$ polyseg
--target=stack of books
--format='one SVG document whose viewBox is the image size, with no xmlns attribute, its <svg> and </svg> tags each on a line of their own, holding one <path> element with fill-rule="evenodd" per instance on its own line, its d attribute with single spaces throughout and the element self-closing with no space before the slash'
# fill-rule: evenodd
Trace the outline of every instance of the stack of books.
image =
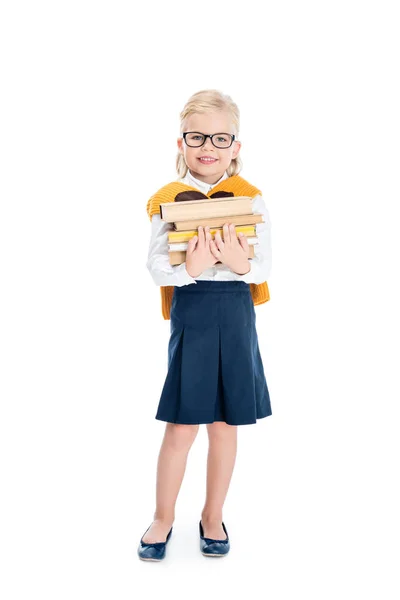
<svg viewBox="0 0 400 600">
<path fill-rule="evenodd" d="M 249 245 L 249 259 L 254 258 L 254 246 L 258 241 L 255 224 L 263 222 L 263 214 L 252 212 L 252 198 L 247 196 L 238 196 L 236 197 L 193 200 L 164 203 L 160 203 L 160 215 L 162 220 L 173 224 L 173 229 L 168 234 L 168 243 L 169 261 L 171 265 L 179 265 L 186 261 L 186 253 L 188 242 L 194 235 L 198 235 L 198 226 L 204 227 L 209 226 L 212 239 L 216 238 L 215 233 L 219 231 L 223 241 L 223 226 L 226 222 L 234 224 L 236 233 L 243 232 Z"/>
</svg>

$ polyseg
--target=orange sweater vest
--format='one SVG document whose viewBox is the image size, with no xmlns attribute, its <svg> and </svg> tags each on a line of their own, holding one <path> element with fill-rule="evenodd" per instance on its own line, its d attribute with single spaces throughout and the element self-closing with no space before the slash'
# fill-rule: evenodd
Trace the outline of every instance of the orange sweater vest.
<svg viewBox="0 0 400 600">
<path fill-rule="evenodd" d="M 178 194 L 185 191 L 198 191 L 197 189 L 180 182 L 171 182 L 163 187 L 151 197 L 147 203 L 147 211 L 150 221 L 152 218 L 153 214 L 159 214 L 160 210 L 160 203 L 173 202 Z M 237 196 L 249 196 L 253 198 L 262 192 L 238 175 L 234 175 L 222 181 L 210 190 L 208 197 L 216 192 L 221 191 L 230 192 Z M 267 302 L 270 298 L 268 286 L 267 282 L 259 284 L 250 283 L 249 285 L 254 305 L 258 305 Z M 174 290 L 174 286 L 160 286 L 162 315 L 165 320 L 169 320 L 173 294 Z"/>
</svg>

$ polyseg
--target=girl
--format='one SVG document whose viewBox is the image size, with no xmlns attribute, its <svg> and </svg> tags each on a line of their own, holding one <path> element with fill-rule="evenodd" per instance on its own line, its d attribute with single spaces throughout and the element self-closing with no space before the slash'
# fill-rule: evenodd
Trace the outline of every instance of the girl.
<svg viewBox="0 0 400 600">
<path fill-rule="evenodd" d="M 239 109 L 230 97 L 215 90 L 204 90 L 192 95 L 181 113 L 181 136 L 178 140 L 177 171 L 180 179 L 161 188 L 146 204 L 151 223 L 151 236 L 147 266 L 155 283 L 161 289 L 161 306 L 164 319 L 170 319 L 171 332 L 168 349 L 168 370 L 155 418 L 167 422 L 158 461 L 154 520 L 141 539 L 138 550 L 139 557 L 145 560 L 162 560 L 175 518 L 175 505 L 184 475 L 188 454 L 201 424 L 206 424 L 209 438 L 206 497 L 199 524 L 200 549 L 205 556 L 224 556 L 230 551 L 229 537 L 221 514 L 234 467 L 237 447 L 237 426 L 253 423 L 271 414 L 270 398 L 258 345 L 254 305 L 266 302 L 269 298 L 267 280 L 271 267 L 271 243 L 269 215 L 260 191 L 238 175 L 241 169 L 239 132 Z M 252 196 L 252 213 L 262 213 L 264 222 L 255 225 L 258 242 L 254 247 L 254 258 L 249 260 L 249 246 L 245 236 L 236 234 L 235 227 L 227 221 L 223 228 L 223 240 L 217 231 L 213 240 L 209 228 L 198 227 L 198 233 L 188 243 L 185 262 L 177 266 L 170 266 L 168 255 L 168 233 L 173 225 L 160 219 L 160 203 L 223 196 Z"/>
</svg>

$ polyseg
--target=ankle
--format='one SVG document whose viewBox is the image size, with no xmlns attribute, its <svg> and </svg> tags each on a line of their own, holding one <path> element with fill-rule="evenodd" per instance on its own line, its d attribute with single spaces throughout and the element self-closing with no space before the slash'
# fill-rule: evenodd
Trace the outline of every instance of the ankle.
<svg viewBox="0 0 400 600">
<path fill-rule="evenodd" d="M 222 520 L 223 520 L 222 513 L 210 513 L 204 510 L 201 514 L 201 519 L 202 523 L 211 524 L 216 523 L 221 524 Z"/>
<path fill-rule="evenodd" d="M 162 525 L 168 525 L 172 526 L 173 523 L 175 519 L 174 516 L 160 515 L 155 514 L 153 519 L 154 523 L 156 523 Z"/>
</svg>

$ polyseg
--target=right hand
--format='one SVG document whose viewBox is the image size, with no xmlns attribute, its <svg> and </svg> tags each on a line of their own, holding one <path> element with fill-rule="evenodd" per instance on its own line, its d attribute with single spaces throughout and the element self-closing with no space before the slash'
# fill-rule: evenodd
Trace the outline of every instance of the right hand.
<svg viewBox="0 0 400 600">
<path fill-rule="evenodd" d="M 189 275 L 194 278 L 199 276 L 204 270 L 213 266 L 218 260 L 212 253 L 210 249 L 210 244 L 211 236 L 210 229 L 208 226 L 204 228 L 200 225 L 198 228 L 198 236 L 195 236 L 189 240 L 186 255 L 186 269 Z"/>
</svg>

